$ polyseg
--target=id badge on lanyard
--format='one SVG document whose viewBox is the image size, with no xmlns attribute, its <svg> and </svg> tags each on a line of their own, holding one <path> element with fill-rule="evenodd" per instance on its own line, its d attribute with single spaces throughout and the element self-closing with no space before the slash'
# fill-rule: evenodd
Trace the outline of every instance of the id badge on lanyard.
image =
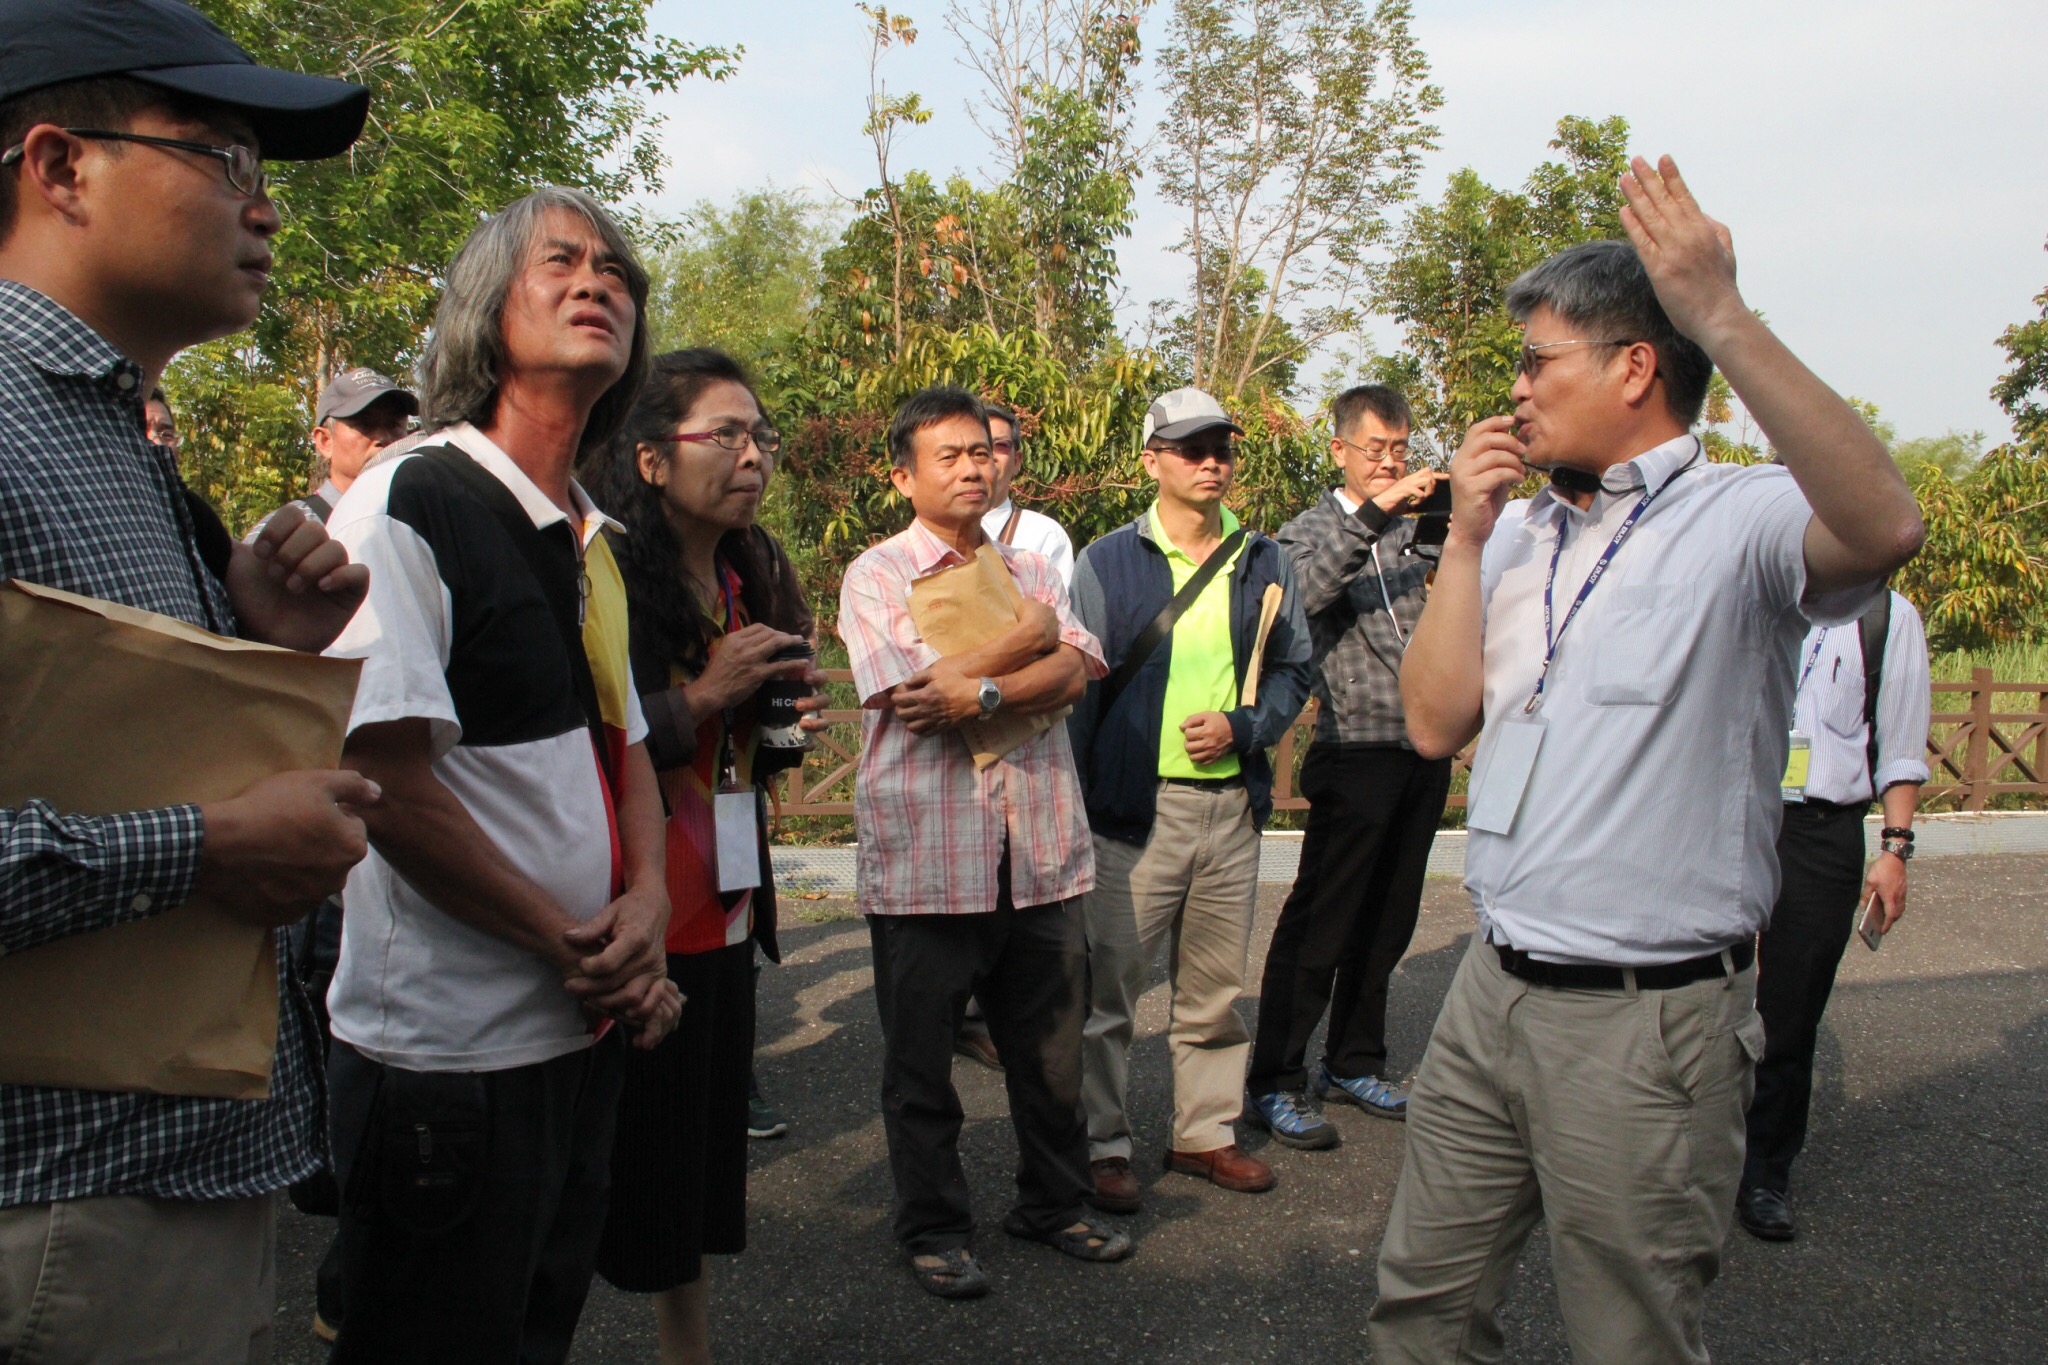
<svg viewBox="0 0 2048 1365">
<path fill-rule="evenodd" d="M 752 787 L 739 784 L 732 749 L 732 715 L 726 712 L 720 784 L 714 798 L 718 884 L 721 894 L 759 888 L 761 877 L 757 794 Z"/>
<path fill-rule="evenodd" d="M 1787 803 L 1805 803 L 1806 788 L 1809 781 L 1812 747 L 1811 737 L 1795 725 L 1789 732 L 1787 764 L 1781 780 L 1781 799 Z M 1803 663 L 1795 689 L 1795 709 L 1799 693 L 1803 691 L 1826 641 L 1827 629 L 1823 628 L 1818 634 Z"/>
</svg>

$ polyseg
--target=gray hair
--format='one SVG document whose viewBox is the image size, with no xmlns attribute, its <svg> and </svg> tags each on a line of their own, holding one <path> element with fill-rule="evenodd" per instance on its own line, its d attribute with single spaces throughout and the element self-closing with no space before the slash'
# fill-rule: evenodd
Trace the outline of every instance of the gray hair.
<svg viewBox="0 0 2048 1365">
<path fill-rule="evenodd" d="M 531 248 L 545 215 L 554 209 L 574 214 L 590 224 L 606 247 L 622 263 L 636 314 L 627 370 L 592 406 L 582 436 L 579 452 L 591 452 L 606 444 L 623 424 L 650 367 L 645 316 L 650 282 L 622 228 L 592 197 L 576 189 L 548 186 L 530 193 L 478 225 L 451 261 L 429 343 L 418 365 L 422 426 L 430 431 L 464 421 L 486 423 L 494 410 L 504 357 L 503 312 L 510 288 L 529 263 Z"/>
<path fill-rule="evenodd" d="M 1584 339 L 1644 342 L 1654 349 L 1669 411 L 1686 427 L 1699 420 L 1714 365 L 1704 350 L 1673 327 L 1632 244 L 1621 241 L 1594 241 L 1567 248 L 1520 275 L 1508 288 L 1505 302 L 1514 319 L 1524 322 L 1536 308 L 1546 306 L 1587 335 Z"/>
</svg>

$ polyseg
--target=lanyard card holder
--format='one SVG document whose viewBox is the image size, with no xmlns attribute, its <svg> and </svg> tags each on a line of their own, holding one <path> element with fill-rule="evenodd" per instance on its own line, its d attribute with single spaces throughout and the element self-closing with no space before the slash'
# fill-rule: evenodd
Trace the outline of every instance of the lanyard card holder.
<svg viewBox="0 0 2048 1365">
<path fill-rule="evenodd" d="M 739 784 L 731 746 L 732 718 L 728 711 L 720 765 L 722 780 L 714 798 L 718 883 L 721 894 L 758 888 L 761 881 L 757 793 L 752 786 Z"/>
<path fill-rule="evenodd" d="M 1488 756 L 1483 778 L 1472 789 L 1467 815 L 1467 828 L 1507 837 L 1511 832 L 1543 742 L 1546 724 L 1540 713 L 1517 715 L 1501 724 Z"/>
<path fill-rule="evenodd" d="M 1786 768 L 1781 783 L 1781 796 L 1786 803 L 1804 803 L 1810 774 L 1811 738 L 1799 729 L 1792 729 L 1790 733 Z"/>
</svg>

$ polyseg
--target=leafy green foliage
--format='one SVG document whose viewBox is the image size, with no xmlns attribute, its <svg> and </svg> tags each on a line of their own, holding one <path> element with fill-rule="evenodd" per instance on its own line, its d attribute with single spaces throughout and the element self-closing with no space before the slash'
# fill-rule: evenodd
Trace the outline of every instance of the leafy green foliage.
<svg viewBox="0 0 2048 1365">
<path fill-rule="evenodd" d="M 657 185 L 661 159 L 644 99 L 692 76 L 724 77 L 736 55 L 717 48 L 694 48 L 647 31 L 648 0 L 198 0 L 199 6 L 262 63 L 348 78 L 372 90 L 369 125 L 350 153 L 326 161 L 270 165 L 282 221 L 270 291 L 253 332 L 188 353 L 168 373 L 166 386 L 200 455 L 190 463 L 195 488 L 231 512 L 232 525 L 303 489 L 312 454 L 304 432 L 318 388 L 338 370 L 360 363 L 402 374 L 414 359 L 438 298 L 439 274 L 478 219 L 536 186 L 553 183 L 582 187 L 608 202 Z M 282 420 L 294 400 L 300 420 Z"/>
<path fill-rule="evenodd" d="M 1412 7 L 1404 0 L 1174 0 L 1169 47 L 1160 56 L 1162 83 L 1172 104 L 1161 130 L 1160 189 L 1188 218 L 1179 248 L 1191 264 L 1192 286 L 1183 341 L 1192 383 L 1233 398 L 1253 388 L 1281 392 L 1273 367 L 1299 364 L 1309 347 L 1356 328 L 1367 253 L 1389 234 L 1389 211 L 1412 195 L 1423 151 L 1435 145 L 1436 129 L 1425 120 L 1441 103 L 1441 92 L 1427 83 L 1428 61 L 1410 32 Z M 1287 320 L 1296 332 L 1292 346 L 1274 346 L 1274 330 Z"/>
<path fill-rule="evenodd" d="M 798 343 L 818 300 L 822 279 L 819 260 L 834 238 L 823 208 L 799 192 L 770 188 L 742 194 L 729 208 L 703 202 L 691 209 L 680 233 L 642 253 L 650 276 L 649 323 L 656 351 L 692 346 L 716 346 L 752 366 Z"/>
</svg>

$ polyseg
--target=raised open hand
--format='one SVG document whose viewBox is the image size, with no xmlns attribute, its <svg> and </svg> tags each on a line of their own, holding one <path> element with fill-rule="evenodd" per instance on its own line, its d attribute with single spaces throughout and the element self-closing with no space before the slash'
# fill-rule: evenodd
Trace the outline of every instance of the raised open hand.
<svg viewBox="0 0 2048 1365">
<path fill-rule="evenodd" d="M 1736 284 L 1736 263 L 1728 228 L 1704 214 L 1683 181 L 1672 157 L 1665 155 L 1654 168 L 1643 157 L 1632 158 L 1630 173 L 1620 179 L 1627 205 L 1621 210 L 1621 221 L 1644 264 L 1661 305 L 1679 331 L 1712 352 L 1711 337 L 1725 324 L 1748 313 Z"/>
</svg>

